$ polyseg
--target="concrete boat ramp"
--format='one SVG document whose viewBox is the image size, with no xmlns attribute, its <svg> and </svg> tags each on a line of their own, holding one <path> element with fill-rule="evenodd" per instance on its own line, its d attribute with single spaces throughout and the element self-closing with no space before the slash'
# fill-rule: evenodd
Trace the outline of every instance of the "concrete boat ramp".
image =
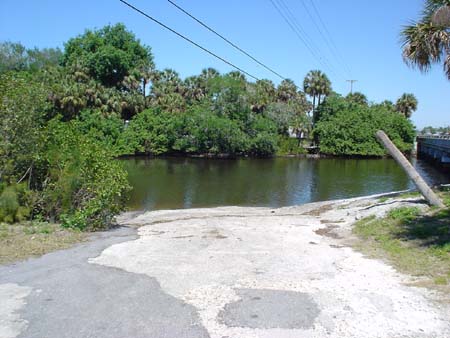
<svg viewBox="0 0 450 338">
<path fill-rule="evenodd" d="M 129 337 L 174 338 L 196 337 L 226 338 L 343 337 L 387 338 L 402 337 L 450 337 L 450 309 L 448 303 L 438 301 L 442 295 L 427 289 L 410 286 L 411 277 L 400 274 L 383 262 L 367 258 L 344 245 L 351 236 L 351 225 L 358 219 L 371 215 L 383 216 L 389 209 L 405 205 L 425 206 L 415 199 L 392 200 L 382 203 L 375 197 L 317 203 L 278 209 L 228 207 L 147 212 L 139 215 L 123 215 L 119 220 L 123 227 L 113 231 L 97 234 L 93 240 L 70 249 L 49 254 L 39 258 L 0 268 L 0 338 Z"/>
</svg>

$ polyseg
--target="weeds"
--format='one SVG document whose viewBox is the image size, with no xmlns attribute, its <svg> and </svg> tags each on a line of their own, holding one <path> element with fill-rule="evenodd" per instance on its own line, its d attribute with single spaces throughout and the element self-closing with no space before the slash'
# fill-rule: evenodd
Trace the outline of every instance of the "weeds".
<svg viewBox="0 0 450 338">
<path fill-rule="evenodd" d="M 53 251 L 67 248 L 76 243 L 84 240 L 87 236 L 79 230 L 65 229 L 59 225 L 40 221 L 28 222 L 17 223 L 13 225 L 5 223 L 0 223 L 0 264 L 9 263 L 35 256 L 38 256 Z"/>
<path fill-rule="evenodd" d="M 361 239 L 357 245 L 360 250 L 374 257 L 386 259 L 401 271 L 417 276 L 425 276 L 435 285 L 443 286 L 450 284 L 450 208 L 423 215 L 418 208 L 401 207 L 390 211 L 386 217 L 382 218 L 370 217 L 360 220 L 354 225 L 353 232 Z M 449 199 L 450 193 L 444 196 Z"/>
</svg>

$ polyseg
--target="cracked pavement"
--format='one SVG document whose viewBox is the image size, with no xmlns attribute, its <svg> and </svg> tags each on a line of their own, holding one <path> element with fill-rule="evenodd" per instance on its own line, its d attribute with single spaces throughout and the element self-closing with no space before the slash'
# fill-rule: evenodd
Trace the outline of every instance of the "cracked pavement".
<svg viewBox="0 0 450 338">
<path fill-rule="evenodd" d="M 229 207 L 148 212 L 119 218 L 123 228 L 99 234 L 91 241 L 69 249 L 0 268 L 0 303 L 8 305 L 0 310 L 0 338 L 122 337 L 209 337 L 213 338 L 296 337 L 412 337 L 450 337 L 450 308 L 439 301 L 439 293 L 407 285 L 412 277 L 400 274 L 383 262 L 367 258 L 344 245 L 342 239 L 349 236 L 355 219 L 375 214 L 381 216 L 392 208 L 413 203 L 417 206 L 417 201 L 399 200 L 392 203 L 378 203 L 374 197 L 339 201 L 331 201 L 278 209 Z"/>
</svg>

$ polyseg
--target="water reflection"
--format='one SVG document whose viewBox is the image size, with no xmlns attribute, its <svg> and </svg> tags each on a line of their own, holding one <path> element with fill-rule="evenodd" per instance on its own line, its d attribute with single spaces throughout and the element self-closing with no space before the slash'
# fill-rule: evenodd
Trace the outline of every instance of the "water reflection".
<svg viewBox="0 0 450 338">
<path fill-rule="evenodd" d="M 352 197 L 412 188 L 412 183 L 393 160 L 387 159 L 322 159 L 318 160 L 290 158 L 222 160 L 178 158 L 160 158 L 156 159 L 135 158 L 122 160 L 129 174 L 130 183 L 133 187 L 128 204 L 131 210 L 151 210 L 219 206 L 228 205 L 277 207 L 301 204 L 309 202 Z M 434 170 L 423 162 L 417 162 L 416 166 L 431 184 L 447 183 L 450 181 L 449 177 Z"/>
</svg>

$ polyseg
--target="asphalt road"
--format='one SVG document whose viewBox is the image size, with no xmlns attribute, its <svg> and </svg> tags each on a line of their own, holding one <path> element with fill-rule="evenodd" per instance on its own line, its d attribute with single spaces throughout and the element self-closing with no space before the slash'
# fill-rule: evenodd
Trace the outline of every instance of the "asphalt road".
<svg viewBox="0 0 450 338">
<path fill-rule="evenodd" d="M 221 208 L 156 211 L 121 219 L 122 228 L 98 234 L 92 240 L 68 249 L 0 268 L 0 338 L 279 338 L 393 338 L 450 338 L 450 307 L 439 300 L 440 295 L 424 288 L 411 287 L 412 277 L 400 274 L 384 262 L 366 258 L 346 245 L 344 239 L 351 234 L 351 227 L 355 220 L 372 215 L 382 215 L 392 208 L 411 205 L 425 207 L 420 201 L 394 200 L 382 203 L 375 198 L 327 202 L 278 209 L 225 207 Z"/>
<path fill-rule="evenodd" d="M 5 315 L 0 320 L 0 338 L 18 337 L 23 338 L 133 338 L 210 337 L 201 323 L 196 308 L 163 292 L 156 279 L 145 275 L 126 272 L 122 270 L 88 263 L 88 258 L 98 256 L 102 250 L 115 243 L 136 239 L 136 231 L 131 228 L 121 228 L 113 231 L 97 235 L 95 240 L 77 246 L 71 249 L 50 254 L 13 265 L 0 267 L 0 285 L 8 285 L 2 289 L 4 298 L 8 296 L 7 288 L 11 290 L 10 297 L 14 298 L 18 294 L 16 288 L 27 288 L 26 303 L 19 310 L 21 318 L 14 318 L 8 323 Z M 26 325 L 15 325 L 17 321 Z M 11 330 L 11 326 L 16 326 L 16 330 Z"/>
</svg>

